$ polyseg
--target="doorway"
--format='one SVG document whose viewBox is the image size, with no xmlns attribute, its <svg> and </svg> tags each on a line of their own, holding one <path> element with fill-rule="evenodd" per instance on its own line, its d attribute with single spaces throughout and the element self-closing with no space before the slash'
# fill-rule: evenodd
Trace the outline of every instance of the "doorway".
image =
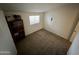
<svg viewBox="0 0 79 59">
<path fill-rule="evenodd" d="M 70 40 L 72 43 L 76 35 L 79 31 L 79 20 L 71 36 Z"/>
</svg>

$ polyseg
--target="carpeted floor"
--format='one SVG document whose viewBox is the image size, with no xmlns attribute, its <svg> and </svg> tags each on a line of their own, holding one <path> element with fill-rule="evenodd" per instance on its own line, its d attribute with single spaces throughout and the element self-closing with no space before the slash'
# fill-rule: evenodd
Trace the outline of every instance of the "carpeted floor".
<svg viewBox="0 0 79 59">
<path fill-rule="evenodd" d="M 26 38 L 16 43 L 16 47 L 19 55 L 65 55 L 67 52 L 69 48 L 71 43 L 66 39 L 63 38 L 58 36 L 43 29 L 41 30 L 40 30 L 31 34 L 27 36 L 26 37 Z"/>
</svg>

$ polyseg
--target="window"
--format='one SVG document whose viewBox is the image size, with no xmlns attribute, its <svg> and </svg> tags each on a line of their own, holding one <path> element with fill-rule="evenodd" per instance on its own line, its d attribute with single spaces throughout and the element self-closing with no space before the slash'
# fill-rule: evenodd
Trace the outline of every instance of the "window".
<svg viewBox="0 0 79 59">
<path fill-rule="evenodd" d="M 29 16 L 30 24 L 31 25 L 36 24 L 40 22 L 40 16 Z"/>
</svg>

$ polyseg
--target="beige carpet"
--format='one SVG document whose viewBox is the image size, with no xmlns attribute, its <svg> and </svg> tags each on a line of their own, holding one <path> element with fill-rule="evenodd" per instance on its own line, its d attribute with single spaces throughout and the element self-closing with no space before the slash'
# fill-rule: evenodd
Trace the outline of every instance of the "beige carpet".
<svg viewBox="0 0 79 59">
<path fill-rule="evenodd" d="M 16 43 L 16 47 L 18 52 L 18 54 L 22 55 L 26 54 L 24 55 L 65 55 L 67 52 L 69 48 L 71 43 L 66 39 L 63 38 L 49 32 L 43 29 L 41 30 L 40 30 L 27 36 L 25 39 L 21 40 L 20 41 Z"/>
</svg>

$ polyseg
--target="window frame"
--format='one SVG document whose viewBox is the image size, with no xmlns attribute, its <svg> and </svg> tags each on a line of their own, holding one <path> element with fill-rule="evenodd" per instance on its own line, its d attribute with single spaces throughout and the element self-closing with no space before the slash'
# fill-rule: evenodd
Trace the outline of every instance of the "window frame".
<svg viewBox="0 0 79 59">
<path fill-rule="evenodd" d="M 40 15 L 30 15 L 29 18 L 30 25 L 33 25 L 41 23 L 40 22 Z M 32 23 L 30 17 L 34 17 L 32 18 L 36 17 L 38 16 L 38 22 L 37 23 L 33 21 L 35 20 L 32 21 L 35 23 Z"/>
</svg>

